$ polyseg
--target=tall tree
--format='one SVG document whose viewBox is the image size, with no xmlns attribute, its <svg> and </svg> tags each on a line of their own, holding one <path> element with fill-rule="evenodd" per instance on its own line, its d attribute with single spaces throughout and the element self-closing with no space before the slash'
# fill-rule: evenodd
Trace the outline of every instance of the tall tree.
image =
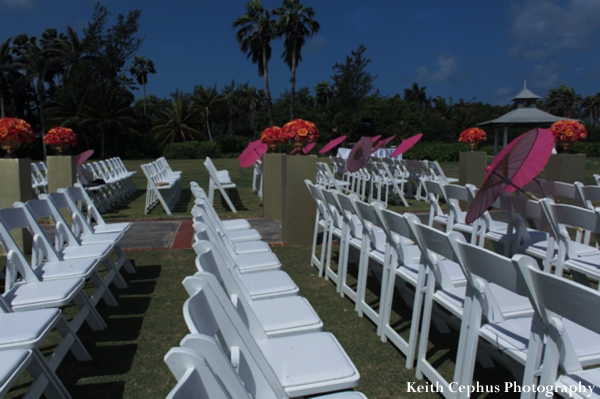
<svg viewBox="0 0 600 399">
<path fill-rule="evenodd" d="M 247 3 L 246 14 L 241 16 L 233 22 L 233 28 L 240 28 L 236 33 L 236 37 L 240 45 L 241 51 L 247 54 L 247 58 L 251 59 L 253 63 L 258 65 L 258 75 L 264 77 L 267 108 L 269 123 L 273 127 L 272 105 L 268 77 L 268 63 L 271 57 L 272 48 L 270 43 L 272 39 L 277 36 L 277 23 L 271 16 L 270 12 L 262 6 L 261 0 L 252 0 Z"/>
<path fill-rule="evenodd" d="M 161 146 L 174 142 L 182 142 L 195 140 L 200 137 L 200 132 L 193 127 L 197 122 L 197 111 L 191 108 L 185 100 L 180 98 L 172 102 L 172 106 L 162 111 L 162 115 L 158 118 L 156 126 L 150 132 L 153 136 L 155 140 L 159 142 Z"/>
<path fill-rule="evenodd" d="M 216 88 L 213 87 L 207 88 L 199 86 L 194 89 L 194 95 L 192 98 L 192 108 L 199 109 L 201 117 L 206 127 L 206 130 L 210 140 L 212 143 L 212 135 L 210 127 L 210 122 L 215 111 L 221 108 L 223 100 L 218 94 Z"/>
<path fill-rule="evenodd" d="M 577 117 L 579 110 L 580 103 L 582 99 L 581 95 L 577 94 L 574 89 L 564 84 L 563 84 L 556 88 L 551 90 L 550 90 L 546 98 L 546 104 L 551 112 L 557 115 L 566 117 L 567 118 L 572 118 Z"/>
<path fill-rule="evenodd" d="M 362 56 L 366 50 L 365 46 L 361 44 L 358 49 L 351 52 L 351 55 L 347 56 L 344 64 L 336 63 L 332 68 L 337 72 L 332 76 L 333 84 L 337 97 L 342 103 L 352 107 L 356 107 L 360 101 L 370 93 L 374 88 L 373 82 L 378 75 L 373 76 L 365 70 L 372 61 Z"/>
<path fill-rule="evenodd" d="M 322 104 L 324 103 L 327 108 L 329 107 L 329 99 L 333 96 L 334 92 L 334 87 L 325 80 L 316 85 L 315 90 L 315 94 L 318 101 Z"/>
<path fill-rule="evenodd" d="M 311 37 L 319 31 L 320 27 L 319 23 L 313 19 L 315 13 L 312 8 L 303 6 L 299 0 L 284 0 L 283 5 L 272 12 L 276 15 L 279 15 L 278 26 L 279 30 L 279 34 L 285 36 L 284 47 L 284 51 L 282 57 L 290 69 L 291 73 L 291 80 L 290 119 L 294 119 L 295 107 L 294 108 L 296 75 L 296 70 L 298 63 L 302 60 L 301 53 L 302 48 L 305 44 L 307 38 Z"/>
<path fill-rule="evenodd" d="M 146 86 L 148 79 L 148 74 L 155 74 L 156 72 L 154 65 L 152 60 L 148 60 L 141 56 L 135 56 L 133 64 L 130 68 L 129 71 L 136 79 L 138 83 L 142 85 L 143 89 L 143 102 L 144 116 L 146 116 Z"/>
<path fill-rule="evenodd" d="M 13 58 L 10 53 L 10 44 L 11 38 L 9 38 L 0 44 L 0 117 L 5 117 L 5 106 L 4 97 L 8 90 L 9 83 L 11 74 L 15 71 L 13 62 Z"/>
<path fill-rule="evenodd" d="M 581 105 L 583 109 L 587 116 L 589 116 L 591 124 L 595 127 L 598 125 L 598 120 L 600 113 L 600 93 L 596 93 L 595 95 L 591 96 L 587 96 L 582 100 Z"/>
<path fill-rule="evenodd" d="M 410 102 L 414 102 L 418 103 L 422 107 L 430 106 L 430 102 L 426 94 L 426 87 L 424 86 L 420 87 L 415 81 L 409 89 L 404 89 L 404 100 Z"/>
</svg>

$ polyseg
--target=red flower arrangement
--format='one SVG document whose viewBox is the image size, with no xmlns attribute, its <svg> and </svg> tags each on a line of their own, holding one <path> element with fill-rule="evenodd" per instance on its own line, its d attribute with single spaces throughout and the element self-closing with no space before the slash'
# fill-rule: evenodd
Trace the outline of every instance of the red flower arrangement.
<svg viewBox="0 0 600 399">
<path fill-rule="evenodd" d="M 43 140 L 46 145 L 77 145 L 77 139 L 75 134 L 72 129 L 64 127 L 60 127 L 55 127 L 49 130 L 47 134 L 44 136 Z"/>
<path fill-rule="evenodd" d="M 286 137 L 288 141 L 289 140 L 299 141 L 306 142 L 311 142 L 319 140 L 319 132 L 315 124 L 309 121 L 304 120 L 300 119 L 294 119 L 286 124 L 282 127 L 282 136 Z"/>
<path fill-rule="evenodd" d="M 479 128 L 473 127 L 474 128 L 469 128 L 460 133 L 459 142 L 468 143 L 474 143 L 486 140 L 487 138 L 485 131 Z"/>
<path fill-rule="evenodd" d="M 6 118 L 0 118 L 0 143 L 8 143 L 12 142 L 23 143 L 31 143 L 35 141 L 35 136 L 29 124 L 21 119 L 4 117 Z"/>
<path fill-rule="evenodd" d="M 260 139 L 264 143 L 269 145 L 273 145 L 281 143 L 287 141 L 286 137 L 281 134 L 281 128 L 277 126 L 272 126 L 265 129 L 262 133 Z"/>
<path fill-rule="evenodd" d="M 558 141 L 569 142 L 573 142 L 585 139 L 587 136 L 587 131 L 583 124 L 577 121 L 573 120 L 562 120 L 554 123 L 550 128 L 550 130 L 553 134 L 555 138 L 555 142 Z"/>
</svg>

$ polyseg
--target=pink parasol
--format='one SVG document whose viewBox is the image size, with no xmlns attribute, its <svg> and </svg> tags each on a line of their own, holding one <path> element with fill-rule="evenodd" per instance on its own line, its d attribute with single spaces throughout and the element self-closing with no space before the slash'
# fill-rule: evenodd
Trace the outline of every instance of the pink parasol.
<svg viewBox="0 0 600 399">
<path fill-rule="evenodd" d="M 262 144 L 262 142 L 259 138 L 259 140 L 253 141 L 249 143 L 247 147 L 246 147 L 238 158 L 239 159 L 240 159 L 245 156 L 252 151 Z"/>
<path fill-rule="evenodd" d="M 295 154 L 298 150 L 298 148 L 295 148 L 288 154 L 291 155 Z"/>
<path fill-rule="evenodd" d="M 323 147 L 319 152 L 319 154 L 322 154 L 333 149 L 343 142 L 347 137 L 348 136 L 344 135 L 332 140 Z"/>
<path fill-rule="evenodd" d="M 376 135 L 378 136 L 375 136 L 371 138 L 372 142 L 373 143 L 377 142 L 381 137 L 381 135 Z"/>
<path fill-rule="evenodd" d="M 312 142 L 302 148 L 303 153 L 306 154 L 312 150 L 316 145 L 316 142 Z"/>
<path fill-rule="evenodd" d="M 386 145 L 393 140 L 396 136 L 397 135 L 393 135 L 383 140 L 380 140 L 372 151 L 372 153 L 374 153 L 378 150 Z"/>
<path fill-rule="evenodd" d="M 539 174 L 549 160 L 554 144 L 554 135 L 547 129 L 536 128 L 515 139 L 501 151 L 487 169 L 487 173 L 483 183 L 470 206 L 465 219 L 466 223 L 471 223 L 482 215 L 494 202 L 499 196 L 501 191 L 513 192 L 520 189 Z"/>
<path fill-rule="evenodd" d="M 265 143 L 261 143 L 254 148 L 239 158 L 241 168 L 245 168 L 253 165 L 268 151 L 268 145 Z"/>
<path fill-rule="evenodd" d="M 371 138 L 367 137 L 362 137 L 351 150 L 349 156 L 347 160 L 347 170 L 350 172 L 355 172 L 362 168 L 366 163 L 371 153 L 373 143 Z"/>
<path fill-rule="evenodd" d="M 423 133 L 419 133 L 419 134 L 413 136 L 402 141 L 401 143 L 392 154 L 391 157 L 395 157 L 407 151 L 413 146 L 421 139 Z"/>
<path fill-rule="evenodd" d="M 95 150 L 88 150 L 81 153 L 76 156 L 76 166 L 80 166 L 81 165 L 93 155 L 94 151 Z"/>
</svg>

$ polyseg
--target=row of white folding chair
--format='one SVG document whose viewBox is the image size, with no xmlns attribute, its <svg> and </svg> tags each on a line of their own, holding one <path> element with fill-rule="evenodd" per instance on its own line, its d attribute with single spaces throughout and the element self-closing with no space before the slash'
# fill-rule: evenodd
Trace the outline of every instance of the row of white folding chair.
<svg viewBox="0 0 600 399">
<path fill-rule="evenodd" d="M 231 179 L 227 170 L 217 170 L 211 159 L 207 156 L 204 164 L 209 174 L 209 178 L 208 197 L 211 205 L 214 205 L 214 196 L 215 190 L 218 190 L 232 212 L 237 213 L 236 209 L 228 194 L 227 190 L 236 188 L 236 184 Z"/>
<path fill-rule="evenodd" d="M 339 191 L 343 191 L 348 192 L 348 188 L 350 185 L 350 183 L 343 180 L 336 179 L 328 164 L 323 162 L 317 162 L 317 175 L 316 173 L 317 178 L 316 180 L 318 184 L 326 188 L 332 188 Z"/>
<path fill-rule="evenodd" d="M 217 249 L 223 242 L 208 225 L 197 220 L 206 216 L 202 204 L 197 202 L 194 208 L 194 227 L 196 232 L 194 247 L 198 255 L 196 264 L 200 272 L 183 282 L 191 296 L 195 293 L 201 279 L 207 282 L 214 292 L 220 306 L 231 308 L 229 313 L 236 312 L 253 338 L 297 336 L 299 334 L 313 334 L 322 329 L 322 323 L 305 299 L 297 296 L 298 289 L 286 273 L 282 271 L 254 266 L 252 272 L 242 272 L 239 263 L 224 259 L 222 255 L 229 256 L 233 247 Z M 250 251 L 248 245 L 252 244 L 256 249 L 244 255 L 272 253 L 268 249 L 258 252 L 256 242 L 243 241 L 234 244 L 246 246 L 246 250 Z M 199 333 L 198 326 L 189 324 L 192 333 Z M 236 302 L 235 310 L 231 302 Z"/>
<path fill-rule="evenodd" d="M 402 174 L 396 172 L 395 161 L 391 158 L 373 158 L 374 164 L 378 169 L 380 174 L 384 180 L 392 190 L 391 192 L 392 198 L 397 205 L 401 203 L 407 207 L 409 206 L 405 196 L 405 186 L 407 183 L 406 177 Z"/>
<path fill-rule="evenodd" d="M 241 219 L 221 220 L 213 206 L 212 206 L 208 197 L 203 189 L 194 181 L 190 181 L 190 189 L 196 200 L 200 200 L 201 202 L 197 204 L 202 206 L 210 218 L 211 222 L 221 230 L 224 231 L 231 232 L 237 230 L 247 230 L 251 228 L 250 223 L 245 219 Z M 260 235 L 255 229 L 250 236 L 248 232 L 240 233 L 244 238 L 253 240 L 260 239 Z M 242 237 L 233 237 L 234 240 L 242 238 Z"/>
<path fill-rule="evenodd" d="M 146 215 L 153 208 L 160 203 L 169 216 L 179 200 L 181 193 L 181 187 L 179 183 L 180 175 L 171 173 L 166 169 L 162 163 L 156 161 L 149 164 L 144 164 L 140 165 L 147 179 L 147 184 L 145 210 Z"/>
<path fill-rule="evenodd" d="M 186 279 L 184 283 L 191 295 L 184 305 L 184 317 L 192 334 L 197 334 L 213 343 L 212 348 L 220 348 L 220 355 L 230 359 L 227 363 L 238 369 L 240 376 L 253 392 L 255 397 L 267 398 L 276 397 L 284 398 L 318 394 L 355 387 L 359 381 L 359 374 L 333 335 L 323 332 L 308 332 L 294 335 L 271 337 L 257 329 L 251 334 L 247 323 L 229 301 L 225 298 L 219 299 L 206 278 L 201 276 Z M 206 349 L 184 340 L 183 347 L 187 346 L 206 356 Z"/>
<path fill-rule="evenodd" d="M 39 164 L 31 163 L 32 188 L 37 196 L 38 195 L 43 193 L 47 193 L 48 189 L 48 184 L 47 175 L 44 173 Z"/>
<path fill-rule="evenodd" d="M 122 169 L 116 167 L 112 160 L 101 161 L 101 160 L 96 162 L 92 162 L 85 164 L 88 171 L 91 171 L 94 179 L 102 179 L 110 190 L 111 194 L 110 202 L 119 202 L 124 200 L 137 191 L 137 189 L 132 179 L 132 173 L 122 171 Z"/>
</svg>

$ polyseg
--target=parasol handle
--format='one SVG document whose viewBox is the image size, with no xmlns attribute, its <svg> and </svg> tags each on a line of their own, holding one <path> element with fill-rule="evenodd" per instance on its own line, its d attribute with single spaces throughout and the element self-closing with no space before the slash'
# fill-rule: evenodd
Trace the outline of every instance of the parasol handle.
<svg viewBox="0 0 600 399">
<path fill-rule="evenodd" d="M 538 201 L 540 199 L 533 194 L 525 191 L 521 188 L 512 183 L 513 182 L 509 179 L 505 179 L 507 180 L 505 182 L 509 185 L 515 188 L 516 190 L 525 195 L 531 199 Z"/>
</svg>

